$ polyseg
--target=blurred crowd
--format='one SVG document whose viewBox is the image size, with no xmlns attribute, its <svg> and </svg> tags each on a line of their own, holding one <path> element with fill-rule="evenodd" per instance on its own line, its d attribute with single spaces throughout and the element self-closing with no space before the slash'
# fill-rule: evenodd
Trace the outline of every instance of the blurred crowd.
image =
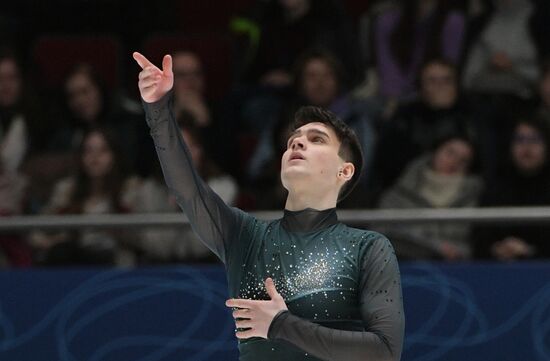
<svg viewBox="0 0 550 361">
<path fill-rule="evenodd" d="M 357 132 L 366 158 L 359 184 L 339 208 L 450 208 L 486 206 L 550 206 L 550 38 L 547 31 L 550 20 L 550 3 L 543 0 L 412 0 L 345 1 L 329 0 L 253 0 L 201 5 L 191 1 L 173 0 L 154 5 L 121 0 L 115 2 L 56 2 L 72 19 L 60 25 L 49 17 L 55 11 L 32 7 L 33 2 L 9 2 L 0 8 L 0 215 L 143 213 L 178 211 L 176 203 L 165 186 L 137 93 L 137 66 L 131 62 L 131 51 L 139 50 L 154 60 L 163 54 L 148 54 L 147 48 L 171 52 L 174 62 L 174 103 L 177 120 L 199 173 L 226 203 L 247 210 L 282 210 L 287 194 L 280 181 L 280 157 L 286 146 L 287 133 L 294 111 L 305 104 L 330 108 Z M 117 230 L 40 231 L 0 234 L 0 267 L 100 264 L 126 266 L 179 262 L 216 262 L 190 229 L 153 228 Z M 512 260 L 550 258 L 550 225 L 470 225 L 466 223 L 420 223 L 370 227 L 389 236 L 401 260 L 432 259 L 454 261 L 476 259 Z M 115 78 L 96 60 L 70 56 L 58 82 L 51 81 L 43 69 L 52 69 L 67 58 L 64 47 L 36 48 L 47 32 L 56 33 L 55 39 L 83 39 L 100 31 L 122 42 L 117 66 L 123 69 Z M 229 42 L 227 53 L 208 50 L 215 38 Z M 179 40 L 199 34 L 194 43 Z M 194 6 L 209 10 L 194 15 Z M 87 13 L 87 6 L 93 6 L 97 13 Z M 99 60 L 111 59 L 109 55 L 99 54 Z M 157 34 L 157 46 L 148 36 Z M 94 29 L 90 16 L 100 23 Z"/>
</svg>

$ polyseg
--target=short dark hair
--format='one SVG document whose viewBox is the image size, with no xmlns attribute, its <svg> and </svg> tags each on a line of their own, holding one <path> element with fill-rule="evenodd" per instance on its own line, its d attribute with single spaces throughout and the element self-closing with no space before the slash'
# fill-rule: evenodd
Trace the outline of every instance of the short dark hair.
<svg viewBox="0 0 550 361">
<path fill-rule="evenodd" d="M 333 113 L 327 110 L 314 106 L 303 106 L 296 111 L 294 120 L 289 131 L 293 132 L 304 125 L 314 122 L 319 122 L 324 124 L 333 129 L 337 137 L 340 142 L 339 155 L 344 161 L 354 163 L 355 172 L 352 178 L 342 186 L 338 199 L 339 202 L 349 195 L 358 182 L 362 172 L 364 160 L 363 154 L 358 137 L 354 131 L 346 123 Z"/>
</svg>

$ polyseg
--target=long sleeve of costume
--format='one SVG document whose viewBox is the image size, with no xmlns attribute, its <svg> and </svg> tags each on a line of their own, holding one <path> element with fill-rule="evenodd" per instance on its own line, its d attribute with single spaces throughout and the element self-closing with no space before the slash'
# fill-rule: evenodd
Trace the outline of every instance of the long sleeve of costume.
<svg viewBox="0 0 550 361">
<path fill-rule="evenodd" d="M 271 325 L 268 338 L 284 340 L 293 344 L 306 352 L 323 360 L 332 361 L 346 360 L 351 361 L 362 361 L 399 360 L 401 355 L 404 331 L 404 319 L 399 271 L 395 254 L 388 240 L 384 237 L 380 237 L 370 245 L 362 261 L 360 292 L 360 307 L 364 327 L 364 331 L 350 331 L 334 329 L 322 326 L 296 316 L 287 311 L 276 316 Z"/>
<path fill-rule="evenodd" d="M 147 120 L 168 188 L 175 196 L 178 204 L 186 214 L 194 230 L 202 240 L 222 261 L 226 262 L 226 252 L 231 241 L 238 233 L 243 221 L 244 213 L 238 209 L 227 206 L 205 183 L 200 177 L 193 165 L 189 151 L 183 140 L 173 112 L 173 93 L 169 93 L 155 103 L 143 103 Z"/>
</svg>

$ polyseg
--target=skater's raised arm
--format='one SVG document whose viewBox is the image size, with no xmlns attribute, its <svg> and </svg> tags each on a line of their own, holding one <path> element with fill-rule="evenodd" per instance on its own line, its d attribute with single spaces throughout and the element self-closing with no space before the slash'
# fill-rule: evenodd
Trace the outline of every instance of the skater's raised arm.
<svg viewBox="0 0 550 361">
<path fill-rule="evenodd" d="M 171 55 L 166 55 L 163 59 L 161 70 L 140 53 L 134 52 L 133 57 L 142 69 L 139 75 L 139 80 L 138 84 L 145 111 L 146 117 L 159 159 L 167 186 L 176 197 L 178 205 L 182 208 L 188 217 L 194 230 L 202 240 L 222 261 L 226 262 L 227 251 L 233 239 L 238 239 L 245 215 L 241 210 L 227 206 L 200 177 L 194 166 L 188 149 L 184 142 L 174 116 L 172 90 L 174 80 Z"/>
</svg>

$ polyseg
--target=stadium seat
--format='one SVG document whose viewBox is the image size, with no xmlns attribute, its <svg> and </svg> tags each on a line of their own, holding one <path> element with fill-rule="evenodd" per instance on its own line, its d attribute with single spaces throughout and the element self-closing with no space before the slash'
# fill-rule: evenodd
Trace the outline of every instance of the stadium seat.
<svg viewBox="0 0 550 361">
<path fill-rule="evenodd" d="M 53 88 L 61 86 L 68 72 L 77 64 L 83 62 L 91 64 L 104 80 L 106 85 L 110 89 L 114 89 L 119 85 L 120 75 L 120 63 L 121 45 L 116 37 L 107 35 L 102 36 L 82 35 L 43 35 L 36 40 L 31 51 L 31 57 L 37 67 L 39 80 L 45 88 Z"/>
</svg>

